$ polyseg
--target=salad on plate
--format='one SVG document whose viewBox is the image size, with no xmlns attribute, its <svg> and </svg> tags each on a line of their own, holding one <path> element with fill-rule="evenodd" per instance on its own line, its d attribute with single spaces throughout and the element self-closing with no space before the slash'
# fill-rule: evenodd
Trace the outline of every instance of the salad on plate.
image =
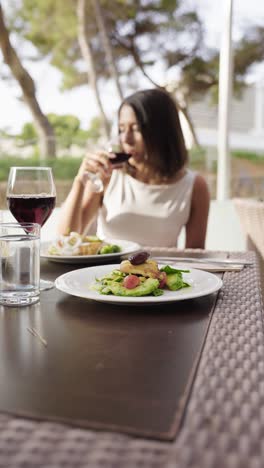
<svg viewBox="0 0 264 468">
<path fill-rule="evenodd" d="M 150 295 L 155 296 L 159 296 L 163 294 L 165 289 L 174 291 L 191 286 L 184 280 L 182 273 L 188 273 L 190 270 L 181 270 L 167 265 L 160 268 L 155 260 L 149 259 L 150 254 L 145 251 L 141 251 L 132 255 L 127 259 L 120 263 L 119 269 L 115 269 L 102 277 L 98 278 L 90 285 L 91 289 L 96 291 L 100 294 L 104 295 L 127 296 L 137 297 Z"/>
<path fill-rule="evenodd" d="M 71 256 L 102 255 L 116 253 L 121 252 L 121 246 L 114 244 L 110 244 L 104 241 L 95 235 L 91 236 L 87 235 L 81 235 L 76 232 L 70 232 L 69 235 L 62 235 L 48 246 L 48 255 L 61 256 Z"/>
</svg>

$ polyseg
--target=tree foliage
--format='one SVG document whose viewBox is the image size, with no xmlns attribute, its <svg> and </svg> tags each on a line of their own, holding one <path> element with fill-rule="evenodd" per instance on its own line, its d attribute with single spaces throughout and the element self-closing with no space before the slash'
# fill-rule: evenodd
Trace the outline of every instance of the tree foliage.
<svg viewBox="0 0 264 468">
<path fill-rule="evenodd" d="M 104 23 L 117 69 L 123 85 L 127 90 L 138 86 L 139 78 L 145 76 L 153 86 L 163 86 L 167 84 L 155 79 L 155 71 L 157 66 L 164 71 L 164 77 L 170 69 L 170 81 L 168 89 L 176 95 L 179 106 L 186 114 L 189 100 L 210 90 L 213 99 L 217 100 L 218 92 L 219 66 L 219 51 L 206 48 L 204 40 L 204 27 L 201 19 L 196 11 L 187 9 L 185 0 L 97 0 L 101 7 Z M 41 58 L 48 57 L 51 63 L 62 72 L 62 89 L 68 89 L 87 84 L 87 71 L 78 42 L 78 28 L 76 10 L 76 0 L 21 0 L 21 5 L 13 14 L 19 21 L 14 22 L 18 33 L 35 45 Z M 241 40 L 234 45 L 234 80 L 235 90 L 239 91 L 244 84 L 246 75 L 254 64 L 261 62 L 264 57 L 264 27 L 256 27 L 245 31 Z M 111 72 L 103 49 L 92 0 L 86 0 L 86 15 L 87 33 L 95 67 L 95 72 L 102 90 L 106 81 L 111 78 Z"/>
<path fill-rule="evenodd" d="M 17 82 L 21 90 L 23 100 L 28 107 L 32 115 L 39 138 L 41 150 L 41 156 L 45 157 L 49 156 L 54 157 L 56 153 L 56 148 L 55 146 L 53 129 L 44 113 L 42 111 L 37 98 L 35 84 L 33 79 L 24 66 L 13 45 L 10 39 L 10 33 L 6 23 L 5 15 L 0 2 L 0 48 L 2 52 L 4 61 L 10 70 L 11 74 Z"/>
<path fill-rule="evenodd" d="M 195 12 L 181 13 L 179 7 L 182 2 L 175 0 L 153 0 L 147 2 L 143 0 L 132 1 L 128 0 L 101 0 L 101 7 L 104 12 L 104 18 L 110 41 L 119 72 L 124 77 L 134 77 L 137 67 L 141 68 L 143 72 L 145 67 L 150 67 L 161 61 L 166 68 L 172 55 L 177 56 L 192 54 L 200 46 L 203 32 L 201 21 Z M 22 0 L 21 8 L 15 13 L 21 17 L 20 33 L 37 47 L 41 57 L 49 56 L 52 65 L 56 66 L 62 73 L 63 77 L 62 87 L 67 88 L 86 83 L 86 77 L 77 40 L 77 25 L 75 9 L 76 0 L 39 0 L 36 4 L 35 0 Z M 103 80 L 109 78 L 109 69 L 107 65 L 93 11 L 88 0 L 86 13 L 89 25 L 89 34 L 96 63 L 97 75 Z"/>
<path fill-rule="evenodd" d="M 47 115 L 47 117 L 54 130 L 55 135 L 57 142 L 59 148 L 70 148 L 70 146 L 74 144 L 85 147 L 89 143 L 94 144 L 100 137 L 100 129 L 101 123 L 99 118 L 92 119 L 90 126 L 87 130 L 81 129 L 80 121 L 76 116 L 68 114 L 62 115 L 51 113 Z M 15 137 L 20 141 L 27 145 L 37 142 L 37 134 L 34 126 L 32 122 L 28 122 L 23 125 L 21 132 Z"/>
<path fill-rule="evenodd" d="M 212 100 L 215 104 L 218 99 L 219 65 L 219 52 L 216 50 L 206 50 L 204 49 L 194 56 L 184 57 L 181 58 L 182 63 L 181 76 L 179 81 L 175 84 L 175 88 L 182 91 L 185 95 L 185 99 L 194 98 L 210 90 Z M 256 26 L 245 31 L 241 40 L 233 44 L 233 54 L 234 58 L 233 71 L 233 88 L 236 95 L 239 95 L 246 84 L 246 79 L 253 66 L 263 61 L 264 57 L 264 27 L 260 27 Z"/>
</svg>

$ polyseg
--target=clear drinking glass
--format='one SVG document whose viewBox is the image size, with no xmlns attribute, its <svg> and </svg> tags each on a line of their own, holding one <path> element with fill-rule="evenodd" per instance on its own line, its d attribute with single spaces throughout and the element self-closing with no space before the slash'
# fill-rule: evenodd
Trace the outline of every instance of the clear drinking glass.
<svg viewBox="0 0 264 468">
<path fill-rule="evenodd" d="M 28 167 L 11 167 L 10 169 L 7 187 L 7 204 L 9 209 L 18 222 L 37 223 L 42 227 L 51 214 L 55 206 L 56 200 L 56 191 L 51 167 Z M 41 280 L 40 285 L 41 290 L 49 289 L 55 286 L 53 282 Z"/>
<path fill-rule="evenodd" d="M 0 223 L 0 304 L 13 307 L 30 305 L 39 301 L 40 285 L 40 225 L 35 223 Z"/>
</svg>

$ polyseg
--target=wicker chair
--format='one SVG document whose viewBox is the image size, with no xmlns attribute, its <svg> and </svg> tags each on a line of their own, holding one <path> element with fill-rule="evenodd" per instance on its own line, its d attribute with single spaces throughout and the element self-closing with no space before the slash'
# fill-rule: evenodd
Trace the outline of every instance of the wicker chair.
<svg viewBox="0 0 264 468">
<path fill-rule="evenodd" d="M 243 230 L 246 236 L 248 250 L 254 250 L 257 254 L 259 261 L 261 280 L 262 292 L 264 297 L 264 201 L 254 199 L 250 199 L 234 198 L 233 201 L 239 217 L 241 224 Z"/>
</svg>

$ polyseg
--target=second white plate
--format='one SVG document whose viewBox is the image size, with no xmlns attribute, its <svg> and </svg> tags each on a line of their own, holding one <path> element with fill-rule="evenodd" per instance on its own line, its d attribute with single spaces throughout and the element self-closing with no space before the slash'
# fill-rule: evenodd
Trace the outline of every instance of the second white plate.
<svg viewBox="0 0 264 468">
<path fill-rule="evenodd" d="M 105 265 L 90 267 L 72 271 L 64 274 L 57 278 L 54 285 L 60 290 L 71 295 L 102 302 L 137 305 L 143 303 L 154 303 L 170 302 L 195 298 L 207 295 L 218 291 L 222 286 L 222 280 L 215 275 L 201 270 L 191 269 L 189 273 L 183 273 L 184 280 L 192 286 L 175 291 L 164 290 L 164 294 L 160 296 L 126 297 L 123 296 L 105 295 L 100 294 L 96 291 L 90 289 L 91 285 L 95 280 L 109 273 L 113 270 L 119 268 L 119 264 L 114 264 L 110 265 Z M 177 268 L 181 268 L 181 265 L 177 264 Z"/>
<path fill-rule="evenodd" d="M 52 255 L 48 254 L 48 248 L 52 242 L 45 242 L 41 243 L 41 257 L 49 260 L 54 262 L 67 263 L 104 263 L 107 259 L 107 261 L 111 260 L 115 261 L 122 255 L 126 255 L 135 252 L 140 249 L 140 245 L 134 242 L 123 240 L 113 239 L 115 240 L 110 239 L 108 240 L 104 240 L 108 243 L 113 244 L 120 246 L 121 250 L 120 252 L 116 253 L 97 255 L 76 255 L 72 256 L 68 255 Z"/>
</svg>

